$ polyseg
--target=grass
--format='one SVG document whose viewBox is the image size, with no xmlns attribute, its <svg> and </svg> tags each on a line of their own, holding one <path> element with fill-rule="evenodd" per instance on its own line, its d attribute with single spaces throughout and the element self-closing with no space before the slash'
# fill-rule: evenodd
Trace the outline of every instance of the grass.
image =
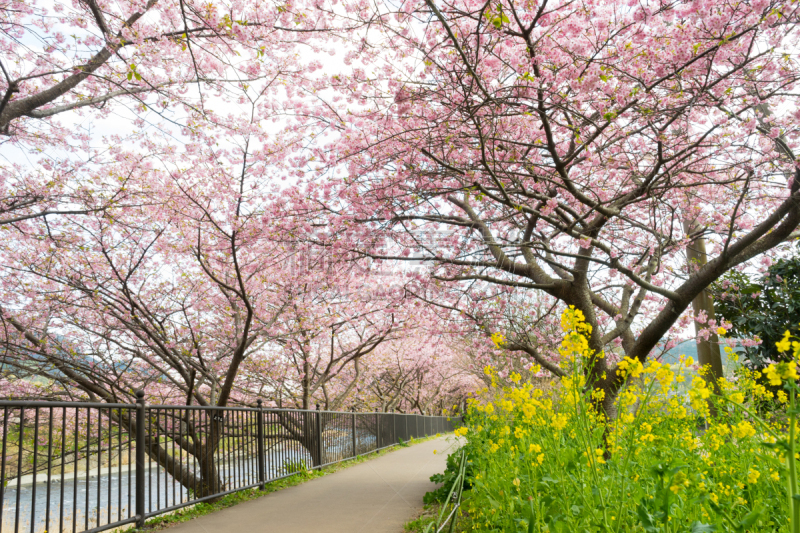
<svg viewBox="0 0 800 533">
<path fill-rule="evenodd" d="M 424 531 L 425 527 L 432 523 L 435 523 L 440 509 L 440 504 L 426 504 L 422 510 L 416 518 L 408 522 L 404 526 L 404 531 L 411 533 L 419 533 Z"/>
<path fill-rule="evenodd" d="M 205 502 L 190 506 L 174 512 L 149 519 L 143 529 L 129 528 L 124 530 L 125 533 L 148 532 L 157 531 L 181 523 L 245 502 L 257 499 L 276 491 L 301 484 L 307 481 L 334 473 L 346 468 L 390 453 L 400 448 L 434 439 L 445 434 L 410 440 L 377 452 L 370 453 L 319 469 L 300 473 L 284 479 L 268 483 L 263 491 L 256 488 L 230 494 L 213 503 Z"/>
<path fill-rule="evenodd" d="M 441 509 L 441 503 L 434 503 L 432 504 L 426 504 L 416 518 L 408 522 L 404 526 L 404 530 L 409 533 L 422 533 L 429 524 L 435 524 Z M 452 533 L 465 533 L 471 530 L 472 528 L 469 522 L 469 517 L 465 515 L 460 515 L 456 517 L 456 523 Z M 449 531 L 449 522 L 444 528 L 444 532 Z"/>
</svg>

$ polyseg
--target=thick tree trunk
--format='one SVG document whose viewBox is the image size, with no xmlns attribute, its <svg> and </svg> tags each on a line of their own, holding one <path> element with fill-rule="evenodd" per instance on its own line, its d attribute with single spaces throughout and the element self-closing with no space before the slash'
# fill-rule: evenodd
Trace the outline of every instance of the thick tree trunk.
<svg viewBox="0 0 800 533">
<path fill-rule="evenodd" d="M 218 411 L 211 411 L 208 414 L 211 419 L 209 423 L 210 428 L 210 432 L 205 442 L 197 448 L 196 457 L 199 464 L 200 483 L 196 490 L 196 497 L 204 497 L 226 491 L 226 488 L 219 475 L 219 467 L 216 455 L 222 437 L 223 425 L 223 421 L 221 417 L 217 416 Z M 212 502 L 219 500 L 216 498 L 211 500 Z"/>
<path fill-rule="evenodd" d="M 215 457 L 216 448 L 209 445 L 205 445 L 201 447 L 201 452 L 197 458 L 199 465 L 199 476 L 198 485 L 195 489 L 195 497 L 201 498 L 226 491 L 226 488 L 220 479 L 217 461 Z M 210 501 L 216 501 L 216 498 Z"/>
</svg>

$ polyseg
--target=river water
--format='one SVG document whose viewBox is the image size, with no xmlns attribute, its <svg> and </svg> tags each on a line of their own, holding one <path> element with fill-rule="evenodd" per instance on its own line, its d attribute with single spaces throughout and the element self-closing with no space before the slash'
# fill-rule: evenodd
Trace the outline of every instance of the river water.
<svg viewBox="0 0 800 533">
<path fill-rule="evenodd" d="M 24 484 L 18 489 L 14 486 L 7 488 L 3 496 L 2 514 L 0 518 L 0 533 L 13 532 L 47 533 L 78 532 L 122 520 L 135 515 L 135 471 L 128 472 L 128 466 L 122 466 L 122 473 L 117 466 L 112 466 L 110 474 L 107 467 L 102 468 L 100 473 L 91 470 L 87 480 L 86 472 L 78 472 L 77 478 L 66 479 L 62 485 L 58 476 L 54 473 L 48 485 L 45 474 L 39 473 L 36 484 Z M 145 509 L 148 513 L 189 501 L 189 492 L 178 483 L 161 468 L 154 466 L 146 470 Z M 257 483 L 257 460 L 255 456 L 237 458 L 235 462 L 223 463 L 218 467 L 222 481 L 228 489 Z M 304 450 L 283 450 L 267 455 L 267 479 L 275 479 L 288 473 L 286 464 L 311 463 L 310 455 Z"/>
</svg>

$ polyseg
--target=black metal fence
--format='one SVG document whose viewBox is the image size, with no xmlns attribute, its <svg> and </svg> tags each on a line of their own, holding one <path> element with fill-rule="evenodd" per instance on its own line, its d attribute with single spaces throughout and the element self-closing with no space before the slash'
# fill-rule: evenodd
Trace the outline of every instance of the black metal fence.
<svg viewBox="0 0 800 533">
<path fill-rule="evenodd" d="M 245 489 L 263 487 L 266 483 L 385 448 L 406 440 L 452 431 L 455 421 L 447 417 L 388 413 L 359 413 L 276 409 L 250 408 L 146 405 L 141 394 L 136 404 L 77 403 L 0 401 L 2 432 L 0 467 L 0 532 L 58 533 L 103 531 L 129 524 L 142 525 L 147 518 Z"/>
</svg>

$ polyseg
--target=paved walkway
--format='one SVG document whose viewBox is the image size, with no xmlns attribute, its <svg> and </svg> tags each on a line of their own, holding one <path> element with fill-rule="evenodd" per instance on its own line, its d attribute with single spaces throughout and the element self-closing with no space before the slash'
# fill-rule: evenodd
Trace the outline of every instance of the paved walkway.
<svg viewBox="0 0 800 533">
<path fill-rule="evenodd" d="M 404 524 L 413 518 L 422 507 L 423 494 L 435 487 L 428 479 L 432 474 L 444 471 L 446 456 L 454 445 L 443 437 L 405 448 L 401 448 L 388 454 L 322 477 L 272 493 L 256 500 L 243 503 L 172 527 L 169 533 L 339 533 L 402 533 Z"/>
</svg>

